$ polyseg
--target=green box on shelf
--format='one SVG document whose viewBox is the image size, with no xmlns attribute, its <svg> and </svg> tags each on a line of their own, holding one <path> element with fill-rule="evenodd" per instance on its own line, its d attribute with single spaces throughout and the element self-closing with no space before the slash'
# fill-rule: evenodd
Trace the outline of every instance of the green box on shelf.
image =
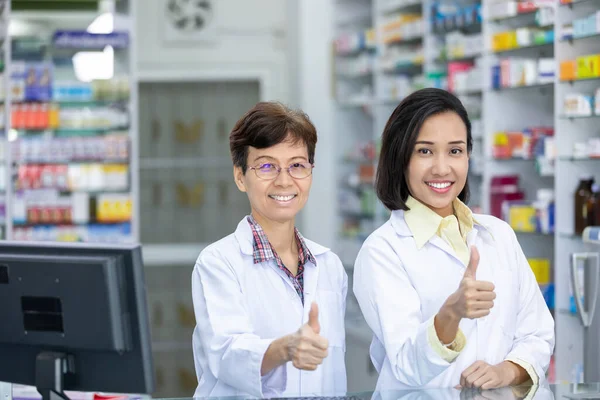
<svg viewBox="0 0 600 400">
<path fill-rule="evenodd" d="M 11 7 L 13 11 L 40 11 L 44 10 L 51 11 L 97 11 L 99 7 L 99 0 L 54 0 L 50 1 L 46 0 L 12 0 Z"/>
</svg>

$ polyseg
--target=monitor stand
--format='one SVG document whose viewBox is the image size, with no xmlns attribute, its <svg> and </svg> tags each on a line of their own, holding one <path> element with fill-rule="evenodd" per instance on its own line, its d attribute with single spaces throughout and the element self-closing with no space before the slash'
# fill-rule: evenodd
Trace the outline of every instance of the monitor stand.
<svg viewBox="0 0 600 400">
<path fill-rule="evenodd" d="M 69 400 L 64 391 L 64 387 L 65 379 L 69 379 L 73 375 L 75 371 L 74 357 L 61 352 L 40 352 L 36 359 L 35 383 L 37 391 L 42 395 L 42 400 Z"/>
<path fill-rule="evenodd" d="M 0 400 L 12 400 L 12 383 L 0 382 Z"/>
</svg>

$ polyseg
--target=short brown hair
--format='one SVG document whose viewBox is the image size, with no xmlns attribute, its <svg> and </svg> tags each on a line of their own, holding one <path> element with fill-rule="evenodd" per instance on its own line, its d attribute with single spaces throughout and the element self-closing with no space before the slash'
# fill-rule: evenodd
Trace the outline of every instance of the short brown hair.
<svg viewBox="0 0 600 400">
<path fill-rule="evenodd" d="M 301 143 L 306 144 L 310 163 L 314 163 L 314 157 L 317 138 L 316 129 L 306 114 L 300 110 L 293 110 L 278 102 L 259 102 L 239 119 L 230 133 L 230 150 L 234 166 L 240 167 L 245 174 L 247 167 L 248 147 L 262 149 L 270 147 L 290 139 L 294 143 Z"/>
</svg>

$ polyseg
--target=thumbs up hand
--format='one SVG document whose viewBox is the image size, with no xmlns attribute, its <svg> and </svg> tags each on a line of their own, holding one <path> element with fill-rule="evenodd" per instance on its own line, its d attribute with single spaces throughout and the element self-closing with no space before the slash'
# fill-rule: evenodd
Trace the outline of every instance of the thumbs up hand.
<svg viewBox="0 0 600 400">
<path fill-rule="evenodd" d="M 312 303 L 311 308 L 309 312 L 309 319 L 307 325 L 312 329 L 314 333 L 319 334 L 320 332 L 320 326 L 318 318 L 318 307 L 317 303 Z"/>
<path fill-rule="evenodd" d="M 464 277 L 467 277 L 476 280 L 476 274 L 479 262 L 480 257 L 477 249 L 474 245 L 473 247 L 472 245 L 471 250 L 469 262 L 465 271 Z"/>
<path fill-rule="evenodd" d="M 483 317 L 489 315 L 494 303 L 493 301 L 496 297 L 493 283 L 484 281 L 477 281 L 476 276 L 479 260 L 479 253 L 474 245 L 471 249 L 471 256 L 463 277 L 458 289 L 447 300 L 444 306 L 449 308 L 454 316 L 459 319 L 466 318 L 473 319 Z"/>
<path fill-rule="evenodd" d="M 291 336 L 291 340 L 289 340 L 287 348 L 288 354 L 288 360 L 292 361 L 294 367 L 304 370 L 315 370 L 328 355 L 328 340 L 320 335 L 320 326 L 318 318 L 318 307 L 316 303 L 312 303 L 309 315 L 309 319 L 307 323 L 301 326 L 299 330 Z"/>
</svg>

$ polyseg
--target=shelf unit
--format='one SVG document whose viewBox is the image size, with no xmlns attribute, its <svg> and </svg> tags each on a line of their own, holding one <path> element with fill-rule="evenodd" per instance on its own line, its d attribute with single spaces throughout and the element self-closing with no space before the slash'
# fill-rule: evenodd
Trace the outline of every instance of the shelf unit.
<svg viewBox="0 0 600 400">
<path fill-rule="evenodd" d="M 332 100 L 335 104 L 334 125 L 340 145 L 336 157 L 341 160 L 351 158 L 352 162 L 341 162 L 336 171 L 338 182 L 338 203 L 331 206 L 331 213 L 337 212 L 338 235 L 334 249 L 340 255 L 351 277 L 353 262 L 364 238 L 385 221 L 388 215 L 374 195 L 371 184 L 376 165 L 379 138 L 389 116 L 401 99 L 414 90 L 423 87 L 441 87 L 460 94 L 474 123 L 474 146 L 469 177 L 472 194 L 471 207 L 480 212 L 491 213 L 492 180 L 499 175 L 517 175 L 526 200 L 535 200 L 539 189 L 553 189 L 555 205 L 555 225 L 553 233 L 516 232 L 527 258 L 550 259 L 554 288 L 554 313 L 557 329 L 555 356 L 556 366 L 550 376 L 558 382 L 582 380 L 582 327 L 570 308 L 569 254 L 589 248 L 573 231 L 574 209 L 573 198 L 579 175 L 591 175 L 600 180 L 600 159 L 573 153 L 574 143 L 600 137 L 597 125 L 600 115 L 581 117 L 563 113 L 563 101 L 566 94 L 579 92 L 591 95 L 600 87 L 600 76 L 560 80 L 559 62 L 584 55 L 600 53 L 600 43 L 595 32 L 583 37 L 563 39 L 561 33 L 563 25 L 598 11 L 600 2 L 589 0 L 564 5 L 552 0 L 534 3 L 523 3 L 517 8 L 486 0 L 481 3 L 481 21 L 460 17 L 452 23 L 437 17 L 440 10 L 447 14 L 455 4 L 445 0 L 435 1 L 364 0 L 334 2 L 335 15 L 357 14 L 359 9 L 365 13 L 359 24 L 335 26 L 334 51 L 332 62 L 334 81 Z M 547 153 L 527 159 L 518 157 L 497 158 L 493 148 L 498 132 L 522 130 L 531 127 L 553 127 L 553 146 L 546 147 Z M 541 74 L 525 80 L 504 82 L 494 79 L 492 69 L 504 59 L 526 58 L 534 60 Z M 402 31 L 409 41 L 402 41 L 402 35 L 391 43 L 386 43 L 387 30 L 383 26 L 398 13 L 419 13 L 424 17 L 421 29 L 412 27 Z M 513 43 L 504 48 L 500 33 L 513 31 L 528 26 L 535 34 L 535 41 L 516 48 Z M 462 76 L 448 80 L 444 75 L 449 59 L 474 62 L 475 66 L 466 79 Z M 364 69 L 359 79 L 338 79 L 339 68 L 352 70 L 352 60 L 359 60 Z M 356 310 L 349 299 L 349 334 L 368 336 L 365 326 L 356 326 Z M 392 46 L 406 49 L 392 54 L 403 60 L 417 60 L 417 65 L 402 64 L 402 69 L 389 69 L 389 53 Z M 422 57 L 414 57 L 415 42 L 421 44 Z M 467 9 L 477 3 L 464 1 L 460 5 Z M 440 53 L 440 42 L 448 46 Z M 460 47 L 461 41 L 470 45 Z"/>
<path fill-rule="evenodd" d="M 6 182 L 6 238 L 16 240 L 36 240 L 102 242 L 139 242 L 137 136 L 138 115 L 134 25 L 135 1 L 109 0 L 72 4 L 67 11 L 54 4 L 43 5 L 25 1 L 13 2 L 8 27 L 8 40 L 4 78 L 7 95 L 5 114 L 7 128 L 4 143 L 6 165 L 10 165 L 3 174 Z"/>
<path fill-rule="evenodd" d="M 571 254 L 580 251 L 598 251 L 592 244 L 586 243 L 577 235 L 568 237 L 574 230 L 574 193 L 578 184 L 578 178 L 582 175 L 589 175 L 594 177 L 597 183 L 600 179 L 600 160 L 574 156 L 574 144 L 592 138 L 600 138 L 600 131 L 598 127 L 598 118 L 589 118 L 563 117 L 563 99 L 567 94 L 578 93 L 593 94 L 600 86 L 599 77 L 564 82 L 557 77 L 555 81 L 555 120 L 557 149 L 556 186 L 556 221 L 557 231 L 567 233 L 567 237 L 560 235 L 555 239 L 555 256 L 556 308 L 561 311 L 556 314 L 557 338 L 556 358 L 561 361 L 557 365 L 557 377 L 563 378 L 582 379 L 583 350 L 582 345 L 583 329 L 579 320 L 571 311 L 569 267 Z M 581 56 L 600 53 L 600 40 L 586 39 L 560 40 L 555 41 L 555 52 L 558 63 Z M 581 18 L 587 17 L 600 10 L 600 3 L 596 1 L 581 1 L 556 6 L 556 22 L 558 30 L 564 25 Z"/>
<path fill-rule="evenodd" d="M 7 143 L 7 129 L 10 125 L 10 114 L 9 109 L 11 93 L 7 84 L 7 72 L 11 57 L 11 47 L 8 40 L 8 27 L 11 5 L 10 0 L 0 0 L 0 35 L 1 39 L 0 52 L 0 60 L 1 64 L 0 71 L 1 75 L 2 87 L 0 94 L 1 107 L 0 120 L 1 127 L 0 146 L 0 240 L 7 239 L 7 216 L 10 215 L 9 204 L 9 190 L 10 175 L 8 165 L 10 165 L 8 148 Z"/>
</svg>

